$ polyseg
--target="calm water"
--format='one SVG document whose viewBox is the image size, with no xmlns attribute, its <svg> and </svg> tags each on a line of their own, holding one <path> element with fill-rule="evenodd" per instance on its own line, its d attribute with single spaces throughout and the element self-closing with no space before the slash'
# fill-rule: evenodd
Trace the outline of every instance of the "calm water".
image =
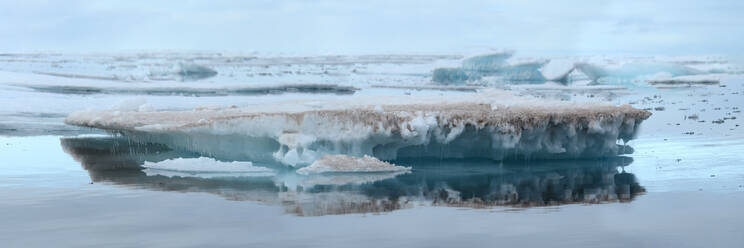
<svg viewBox="0 0 744 248">
<path fill-rule="evenodd" d="M 325 246 L 330 247 L 454 247 L 461 246 L 492 247 L 498 245 L 609 247 L 736 247 L 744 242 L 741 229 L 744 203 L 741 156 L 734 153 L 722 154 L 715 162 L 703 163 L 706 150 L 683 155 L 673 152 L 665 153 L 652 137 L 635 141 L 636 147 L 658 147 L 652 154 L 639 152 L 632 156 L 598 160 L 504 163 L 490 161 L 426 160 L 394 161 L 399 164 L 415 167 L 409 174 L 336 175 L 319 177 L 301 177 L 275 166 L 275 175 L 231 177 L 215 177 L 193 174 L 173 177 L 138 168 L 145 161 L 157 161 L 175 157 L 196 156 L 153 145 L 131 143 L 122 138 L 106 136 L 68 137 L 0 137 L 0 155 L 3 159 L 0 175 L 0 220 L 0 239 L 10 247 L 67 246 L 230 246 L 285 247 Z M 706 140 L 682 140 L 673 146 L 708 147 Z M 665 169 L 667 160 L 678 164 Z M 673 156 L 682 156 L 685 160 L 677 161 Z M 741 145 L 727 144 L 732 149 Z"/>
</svg>

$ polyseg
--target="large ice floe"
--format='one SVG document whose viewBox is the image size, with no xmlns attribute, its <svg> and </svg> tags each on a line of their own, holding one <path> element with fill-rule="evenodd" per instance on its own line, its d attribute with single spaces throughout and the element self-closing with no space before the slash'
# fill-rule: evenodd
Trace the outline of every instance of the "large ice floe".
<svg viewBox="0 0 744 248">
<path fill-rule="evenodd" d="M 594 103 L 574 103 L 515 96 L 510 92 L 492 90 L 477 93 L 468 97 L 426 96 L 350 96 L 259 105 L 202 108 L 186 111 L 154 111 L 148 108 L 132 108 L 128 111 L 116 110 L 87 110 L 70 114 L 64 122 L 72 125 L 102 129 L 123 134 L 136 141 L 163 144 L 169 147 L 227 160 L 275 162 L 293 166 L 307 166 L 325 155 L 338 154 L 360 157 L 367 155 L 386 160 L 411 157 L 517 159 L 543 159 L 605 157 L 624 153 L 631 150 L 617 142 L 631 140 L 637 133 L 640 123 L 650 116 L 650 112 L 626 105 L 617 106 Z"/>
</svg>

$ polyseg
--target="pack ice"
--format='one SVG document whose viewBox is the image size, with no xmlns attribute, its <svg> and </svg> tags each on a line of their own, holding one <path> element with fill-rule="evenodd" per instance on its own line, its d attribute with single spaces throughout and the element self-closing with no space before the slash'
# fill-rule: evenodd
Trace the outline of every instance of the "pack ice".
<svg viewBox="0 0 744 248">
<path fill-rule="evenodd" d="M 67 124 L 102 129 L 122 134 L 136 141 L 163 144 L 173 149 L 178 149 L 226 160 L 273 162 L 294 166 L 308 165 L 325 155 L 342 154 L 357 157 L 372 156 L 382 160 L 416 157 L 451 158 L 526 159 L 548 159 L 606 157 L 626 153 L 628 149 L 617 143 L 634 138 L 642 121 L 652 115 L 648 111 L 636 109 L 628 105 L 617 106 L 594 103 L 574 103 L 516 96 L 507 91 L 483 91 L 464 97 L 450 97 L 442 95 L 418 96 L 343 96 L 313 100 L 296 100 L 275 104 L 201 108 L 185 111 L 156 111 L 149 108 L 131 108 L 111 110 L 87 110 L 70 114 L 65 120 Z"/>
<path fill-rule="evenodd" d="M 479 80 L 486 77 L 496 77 L 510 83 L 540 83 L 549 81 L 567 84 L 574 80 L 580 80 L 587 79 L 594 83 L 601 79 L 628 80 L 663 75 L 673 77 L 703 74 L 721 71 L 719 63 L 712 63 L 716 65 L 707 65 L 708 60 L 698 61 L 674 60 L 655 58 L 636 59 L 622 58 L 611 59 L 607 58 L 545 58 L 513 57 L 513 52 L 508 51 L 497 53 L 475 56 L 463 60 L 461 67 L 440 68 L 434 69 L 432 73 L 432 82 L 440 84 L 462 84 Z M 694 69 L 689 64 L 707 63 Z"/>
</svg>

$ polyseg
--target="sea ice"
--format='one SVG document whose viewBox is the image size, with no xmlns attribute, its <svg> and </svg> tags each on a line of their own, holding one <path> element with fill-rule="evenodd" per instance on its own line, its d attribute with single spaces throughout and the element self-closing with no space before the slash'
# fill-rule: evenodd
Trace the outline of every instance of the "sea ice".
<svg viewBox="0 0 744 248">
<path fill-rule="evenodd" d="M 177 158 L 156 162 L 145 161 L 142 166 L 146 168 L 145 171 L 148 175 L 161 175 L 170 177 L 177 176 L 189 176 L 204 177 L 211 178 L 209 177 L 242 176 L 269 176 L 274 175 L 274 171 L 268 168 L 255 166 L 250 162 L 244 161 L 224 162 L 218 161 L 212 158 L 203 157 L 197 158 Z"/>
<path fill-rule="evenodd" d="M 502 76 L 504 80 L 510 81 L 533 82 L 543 82 L 547 80 L 542 74 L 540 70 L 547 62 L 540 60 L 535 61 L 523 62 L 510 65 L 502 68 L 498 74 Z"/>
<path fill-rule="evenodd" d="M 102 129 L 124 134 L 135 140 L 145 143 L 160 143 L 172 148 L 209 155 L 220 159 L 277 162 L 293 166 L 308 165 L 327 154 L 343 154 L 358 157 L 367 155 L 386 160 L 409 157 L 517 159 L 540 159 L 605 157 L 621 154 L 626 150 L 617 145 L 618 140 L 626 141 L 634 138 L 641 122 L 650 116 L 650 112 L 626 105 L 621 106 L 587 103 L 571 103 L 516 96 L 505 91 L 487 91 L 462 98 L 452 98 L 445 96 L 412 96 L 403 98 L 394 96 L 368 96 L 342 97 L 313 101 L 294 101 L 242 107 L 200 108 L 189 111 L 134 111 L 90 110 L 70 114 L 65 120 L 68 124 Z"/>
<path fill-rule="evenodd" d="M 218 74 L 217 71 L 205 66 L 201 65 L 192 64 L 188 64 L 180 63 L 177 74 L 180 76 L 183 81 L 187 81 L 198 80 L 207 78 L 212 77 Z"/>
<path fill-rule="evenodd" d="M 499 70 L 507 64 L 506 60 L 513 56 L 513 52 L 508 51 L 503 52 L 484 55 L 476 56 L 465 59 L 462 63 L 462 69 L 469 71 L 480 72 L 482 73 L 495 72 Z"/>
<path fill-rule="evenodd" d="M 688 76 L 665 77 L 647 80 L 649 84 L 659 87 L 666 86 L 664 87 L 679 86 L 704 85 L 712 85 L 719 84 L 720 80 L 718 76 L 714 75 L 692 75 Z"/>
<path fill-rule="evenodd" d="M 463 69 L 459 68 L 436 68 L 432 73 L 432 81 L 436 83 L 443 84 L 463 84 L 471 78 L 468 75 Z"/>
<path fill-rule="evenodd" d="M 213 69 L 203 65 L 191 64 L 183 63 L 179 63 L 176 68 L 166 71 L 151 71 L 147 78 L 154 80 L 170 80 L 189 81 L 193 81 L 200 80 L 216 76 L 219 73 Z"/>
<path fill-rule="evenodd" d="M 539 69 L 546 81 L 550 81 L 559 82 L 564 84 L 568 83 L 569 76 L 575 69 L 574 61 L 566 59 L 552 59 Z"/>
</svg>

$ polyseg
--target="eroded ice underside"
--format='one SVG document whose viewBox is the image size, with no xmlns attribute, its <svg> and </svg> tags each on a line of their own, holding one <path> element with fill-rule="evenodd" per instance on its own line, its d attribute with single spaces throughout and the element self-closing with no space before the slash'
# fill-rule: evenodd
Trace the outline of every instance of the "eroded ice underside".
<svg viewBox="0 0 744 248">
<path fill-rule="evenodd" d="M 650 116 L 649 112 L 630 107 L 585 103 L 581 104 L 515 96 L 504 91 L 488 91 L 452 100 L 445 96 L 409 97 L 389 96 L 335 98 L 315 101 L 292 101 L 280 104 L 252 105 L 243 107 L 199 108 L 189 111 L 152 111 L 147 108 L 134 108 L 130 111 L 114 110 L 89 110 L 70 114 L 66 120 L 67 124 L 103 129 L 121 133 L 139 141 L 165 144 L 172 148 L 196 152 L 218 158 L 237 160 L 276 162 L 294 166 L 308 165 L 320 157 L 330 154 L 343 154 L 358 157 L 369 155 L 384 160 L 411 157 L 515 159 L 541 159 L 603 157 L 626 153 L 625 146 L 617 146 L 618 140 L 628 141 L 635 136 L 642 121 Z"/>
</svg>

